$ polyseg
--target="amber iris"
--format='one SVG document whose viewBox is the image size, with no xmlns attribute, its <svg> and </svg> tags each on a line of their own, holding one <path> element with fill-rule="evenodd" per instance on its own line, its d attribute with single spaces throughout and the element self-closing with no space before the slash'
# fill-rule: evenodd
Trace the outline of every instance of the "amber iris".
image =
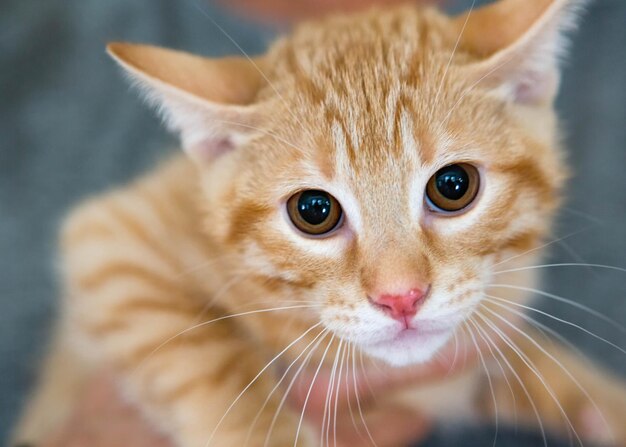
<svg viewBox="0 0 626 447">
<path fill-rule="evenodd" d="M 472 203 L 476 197 L 480 186 L 480 176 L 476 167 L 466 163 L 459 163 L 446 166 L 438 171 L 429 180 L 426 190 L 427 196 L 435 211 L 444 212 L 454 212 L 462 210 Z"/>
<path fill-rule="evenodd" d="M 317 236 L 329 233 L 337 227 L 340 222 L 342 215 L 342 210 L 336 199 L 331 195 L 324 191 L 318 190 L 305 190 L 295 194 L 287 201 L 287 210 L 290 218 L 295 227 L 304 233 Z"/>
</svg>

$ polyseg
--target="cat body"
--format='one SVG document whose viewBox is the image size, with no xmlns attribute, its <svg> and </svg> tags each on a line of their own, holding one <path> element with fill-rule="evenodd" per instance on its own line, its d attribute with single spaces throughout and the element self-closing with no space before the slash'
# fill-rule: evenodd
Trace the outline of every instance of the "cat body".
<svg viewBox="0 0 626 447">
<path fill-rule="evenodd" d="M 114 368 L 124 389 L 152 421 L 181 447 L 319 445 L 319 430 L 302 419 L 300 411 L 283 405 L 283 395 L 296 372 L 357 380 L 357 365 L 364 353 L 363 372 L 388 365 L 398 368 L 429 362 L 447 345 L 484 345 L 477 366 L 434 384 L 411 384 L 382 396 L 379 407 L 410 406 L 438 418 L 483 421 L 495 417 L 555 430 L 574 429 L 582 437 L 626 443 L 621 413 L 626 403 L 625 387 L 555 344 L 546 344 L 511 313 L 503 314 L 498 302 L 523 306 L 536 282 L 534 266 L 547 239 L 567 172 L 562 159 L 557 121 L 552 105 L 558 84 L 558 61 L 563 31 L 572 24 L 582 2 L 570 0 L 503 0 L 454 19 L 432 9 L 408 6 L 304 23 L 261 57 L 212 60 L 142 45 L 112 44 L 108 50 L 162 110 L 169 126 L 179 133 L 186 152 L 131 185 L 83 204 L 67 220 L 61 237 L 65 300 L 57 337 L 40 385 L 17 432 L 17 440 L 37 444 L 63 422 L 88 375 L 101 368 Z M 601 426 L 584 418 L 598 409 L 603 413 Z M 486 340 L 500 337 L 498 346 Z"/>
</svg>

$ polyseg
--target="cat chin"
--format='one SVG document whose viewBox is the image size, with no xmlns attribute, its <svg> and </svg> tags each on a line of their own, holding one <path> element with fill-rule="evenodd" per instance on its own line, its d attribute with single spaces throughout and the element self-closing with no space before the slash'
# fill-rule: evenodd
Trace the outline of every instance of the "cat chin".
<svg viewBox="0 0 626 447">
<path fill-rule="evenodd" d="M 374 344 L 363 345 L 361 348 L 367 354 L 372 357 L 383 361 L 394 367 L 400 367 L 424 363 L 430 360 L 438 350 L 442 348 L 450 339 L 452 335 L 452 331 L 434 335 L 418 335 L 405 331 L 407 332 L 393 340 Z"/>
</svg>

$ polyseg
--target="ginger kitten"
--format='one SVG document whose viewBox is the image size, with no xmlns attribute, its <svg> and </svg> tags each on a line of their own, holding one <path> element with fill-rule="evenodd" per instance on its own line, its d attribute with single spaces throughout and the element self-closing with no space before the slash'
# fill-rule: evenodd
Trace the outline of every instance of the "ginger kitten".
<svg viewBox="0 0 626 447">
<path fill-rule="evenodd" d="M 42 379 L 16 434 L 18 443 L 39 444 L 64 421 L 87 376 L 103 366 L 115 368 L 125 389 L 150 419 L 181 447 L 226 446 L 319 446 L 319 429 L 302 422 L 301 410 L 282 406 L 282 397 L 293 376 L 302 371 L 337 371 L 337 358 L 353 366 L 359 351 L 375 362 L 401 367 L 430 361 L 447 345 L 464 342 L 483 344 L 481 363 L 461 376 L 427 387 L 417 384 L 384 397 L 377 405 L 403 404 L 444 419 L 497 417 L 556 431 L 570 431 L 582 439 L 626 445 L 625 386 L 555 344 L 548 344 L 507 310 L 528 300 L 527 289 L 535 286 L 534 265 L 547 238 L 567 171 L 563 163 L 553 102 L 559 82 L 558 60 L 564 46 L 563 33 L 573 26 L 582 0 L 502 0 L 458 17 L 449 17 L 434 9 L 404 6 L 304 23 L 258 58 L 207 59 L 171 50 L 125 43 L 110 44 L 108 51 L 163 114 L 169 127 L 180 134 L 185 154 L 126 187 L 81 205 L 68 219 L 61 238 L 65 286 L 62 319 Z M 502 374 L 484 375 L 494 364 Z"/>
</svg>

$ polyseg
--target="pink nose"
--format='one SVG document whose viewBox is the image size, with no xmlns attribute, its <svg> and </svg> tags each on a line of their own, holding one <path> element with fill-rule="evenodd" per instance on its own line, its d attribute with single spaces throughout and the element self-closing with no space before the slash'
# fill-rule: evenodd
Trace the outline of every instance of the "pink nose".
<svg viewBox="0 0 626 447">
<path fill-rule="evenodd" d="M 405 322 L 407 318 L 415 316 L 423 302 L 428 292 L 428 288 L 424 290 L 415 288 L 403 294 L 399 295 L 383 294 L 372 300 L 373 305 L 380 309 L 392 318 L 402 322 Z"/>
</svg>

